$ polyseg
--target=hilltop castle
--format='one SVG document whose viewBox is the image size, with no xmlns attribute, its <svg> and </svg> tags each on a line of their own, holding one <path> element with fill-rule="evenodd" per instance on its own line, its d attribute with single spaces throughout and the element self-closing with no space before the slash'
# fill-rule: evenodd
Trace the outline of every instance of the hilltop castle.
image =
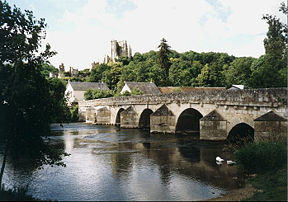
<svg viewBox="0 0 288 202">
<path fill-rule="evenodd" d="M 110 58 L 107 54 L 106 57 L 104 59 L 104 63 L 113 62 L 114 62 L 120 57 L 131 57 L 132 55 L 132 50 L 129 44 L 129 47 L 126 40 L 121 41 L 113 40 L 111 42 L 111 54 Z"/>
</svg>

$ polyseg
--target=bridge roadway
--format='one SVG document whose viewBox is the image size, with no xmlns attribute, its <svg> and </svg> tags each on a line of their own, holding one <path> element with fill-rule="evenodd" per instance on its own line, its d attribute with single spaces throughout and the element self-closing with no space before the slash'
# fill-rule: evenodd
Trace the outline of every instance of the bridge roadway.
<svg viewBox="0 0 288 202">
<path fill-rule="evenodd" d="M 169 133 L 174 134 L 179 132 L 200 134 L 200 139 L 207 140 L 224 140 L 235 135 L 240 135 L 251 134 L 256 141 L 270 139 L 282 139 L 287 137 L 287 88 L 264 88 L 262 89 L 232 90 L 222 90 L 218 91 L 204 90 L 198 90 L 193 92 L 135 96 L 106 98 L 79 102 L 79 114 L 80 120 L 95 124 L 103 124 L 120 125 L 121 128 L 150 128 L 150 133 L 161 133 L 165 134 Z"/>
</svg>

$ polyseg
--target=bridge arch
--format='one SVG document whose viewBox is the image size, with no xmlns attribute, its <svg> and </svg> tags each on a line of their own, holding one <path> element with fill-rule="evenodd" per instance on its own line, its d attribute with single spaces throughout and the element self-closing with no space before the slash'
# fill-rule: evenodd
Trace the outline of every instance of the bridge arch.
<svg viewBox="0 0 288 202">
<path fill-rule="evenodd" d="M 150 129 L 150 115 L 154 112 L 151 109 L 147 108 L 143 110 L 140 116 L 139 121 L 139 128 L 144 129 Z"/>
<path fill-rule="evenodd" d="M 120 126 L 120 114 L 123 110 L 124 112 L 124 108 L 120 108 L 117 113 L 115 123 L 116 126 Z"/>
<path fill-rule="evenodd" d="M 184 133 L 199 135 L 200 133 L 200 120 L 203 116 L 198 110 L 191 108 L 187 108 L 189 109 L 186 109 L 180 114 L 176 123 L 176 128 L 175 132 L 178 133 Z"/>
<path fill-rule="evenodd" d="M 227 138 L 228 143 L 236 144 L 242 144 L 255 141 L 254 140 L 254 131 L 253 127 L 252 127 L 248 124 L 244 122 L 237 124 L 229 131 Z"/>
</svg>

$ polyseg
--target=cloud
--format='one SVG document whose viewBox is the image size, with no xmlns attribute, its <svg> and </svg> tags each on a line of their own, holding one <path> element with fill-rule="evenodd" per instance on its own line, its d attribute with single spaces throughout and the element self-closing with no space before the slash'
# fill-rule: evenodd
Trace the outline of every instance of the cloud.
<svg viewBox="0 0 288 202">
<path fill-rule="evenodd" d="M 173 49 L 179 52 L 191 50 L 202 52 L 206 51 L 223 52 L 237 56 L 252 56 L 257 57 L 264 53 L 263 40 L 267 31 L 267 24 L 261 19 L 263 14 L 267 13 L 274 14 L 278 13 L 278 9 L 281 1 L 269 0 L 262 1 L 258 0 L 251 1 L 245 0 L 240 1 L 236 0 L 216 0 L 218 1 L 204 0 L 127 0 L 123 1 L 115 0 L 88 0 L 84 5 L 73 11 L 66 10 L 53 27 L 61 27 L 61 29 L 52 29 L 47 30 L 47 40 L 51 45 L 59 54 L 50 60 L 57 67 L 62 61 L 68 69 L 69 65 L 79 69 L 88 68 L 93 61 L 98 61 L 102 62 L 105 55 L 110 53 L 110 42 L 112 39 L 121 40 L 127 40 L 131 45 L 133 53 L 138 52 L 142 53 L 152 50 L 156 50 L 161 38 L 165 38 Z"/>
</svg>

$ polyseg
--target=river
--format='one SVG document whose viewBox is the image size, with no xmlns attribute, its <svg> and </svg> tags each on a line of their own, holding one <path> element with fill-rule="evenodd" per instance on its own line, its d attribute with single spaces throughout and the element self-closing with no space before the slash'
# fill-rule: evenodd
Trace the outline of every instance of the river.
<svg viewBox="0 0 288 202">
<path fill-rule="evenodd" d="M 225 163 L 217 165 L 215 161 L 216 156 L 220 156 L 225 159 L 232 159 L 232 155 L 222 151 L 223 143 L 199 141 L 190 136 L 160 135 L 151 135 L 147 132 L 136 129 L 120 129 L 114 126 L 89 125 L 84 123 L 71 123 L 61 127 L 57 124 L 52 124 L 51 129 L 54 135 L 49 137 L 55 144 L 59 144 L 67 152 L 71 154 L 63 159 L 67 167 L 47 166 L 40 170 L 14 169 L 8 164 L 4 176 L 4 183 L 9 186 L 21 186 L 28 185 L 28 193 L 37 198 L 47 200 L 204 200 L 216 197 L 242 185 L 241 175 L 235 166 L 230 166 Z"/>
</svg>

